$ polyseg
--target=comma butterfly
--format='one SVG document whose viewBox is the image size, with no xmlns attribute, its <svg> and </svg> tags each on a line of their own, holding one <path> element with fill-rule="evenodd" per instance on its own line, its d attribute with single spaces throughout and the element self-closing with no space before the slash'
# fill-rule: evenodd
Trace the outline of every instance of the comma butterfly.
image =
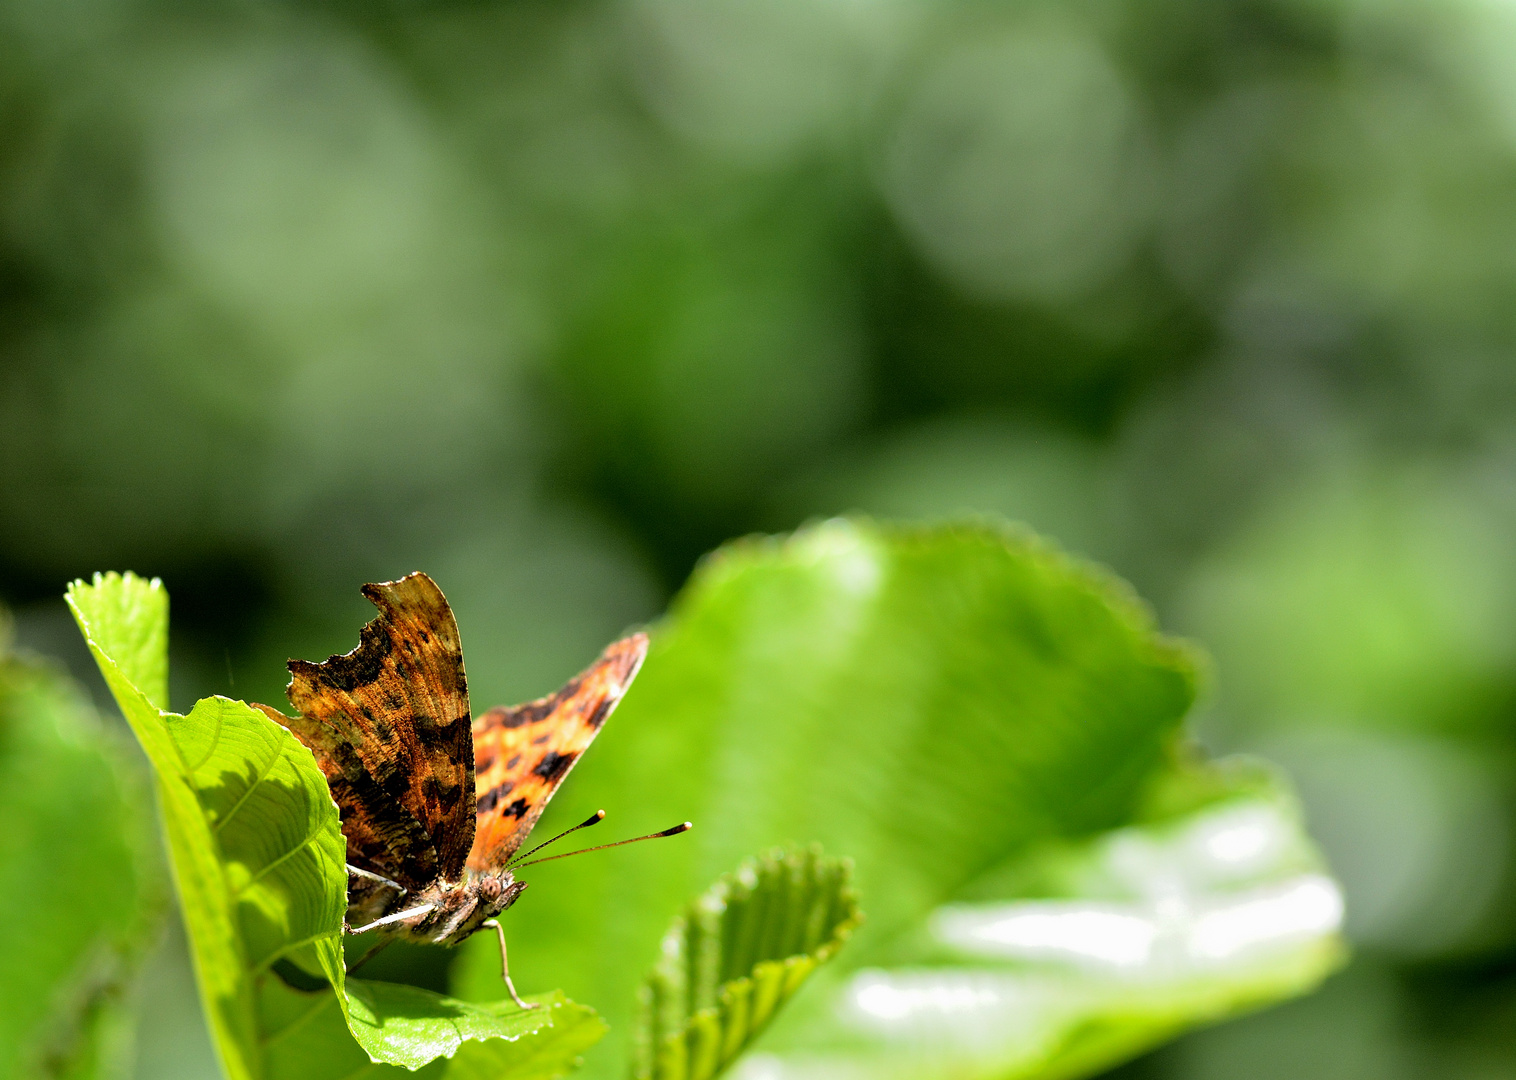
<svg viewBox="0 0 1516 1080">
<path fill-rule="evenodd" d="M 380 611 L 362 630 L 356 650 L 316 663 L 291 659 L 288 698 L 300 715 L 292 718 L 266 705 L 256 706 L 312 750 L 337 804 L 347 845 L 348 907 L 344 928 L 351 934 L 380 928 L 384 944 L 397 939 L 454 946 L 486 926 L 498 932 L 505 986 L 519 1007 L 534 1007 L 521 1000 L 510 978 L 504 935 L 496 916 L 512 905 L 527 886 L 513 875 L 523 863 L 515 856 L 553 795 L 630 686 L 647 652 L 647 635 L 635 634 L 611 644 L 596 662 L 554 694 L 524 705 L 494 708 L 472 719 L 456 620 L 439 587 L 419 571 L 393 582 L 366 584 L 361 591 Z M 687 823 L 636 840 L 676 834 L 691 828 Z M 549 843 L 605 817 L 602 811 Z"/>
</svg>

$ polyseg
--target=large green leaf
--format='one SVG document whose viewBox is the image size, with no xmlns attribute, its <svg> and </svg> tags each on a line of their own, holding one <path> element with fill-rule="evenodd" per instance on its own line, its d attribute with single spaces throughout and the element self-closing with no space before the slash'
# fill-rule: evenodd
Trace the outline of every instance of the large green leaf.
<svg viewBox="0 0 1516 1080">
<path fill-rule="evenodd" d="M 830 960 L 861 919 L 847 862 L 822 856 L 815 848 L 794 855 L 777 852 L 748 862 L 693 901 L 665 935 L 658 964 L 641 986 L 636 1034 L 637 1055 L 633 1071 L 636 1080 L 708 1080 L 724 1069 L 764 1029 L 815 968 Z"/>
<path fill-rule="evenodd" d="M 0 1076 L 23 1079 L 121 1077 L 130 1064 L 130 983 L 164 910 L 164 882 L 152 834 L 150 796 L 145 783 L 80 693 L 62 673 L 39 662 L 9 654 L 0 639 L 0 921 L 9 929 L 0 936 Z"/>
<path fill-rule="evenodd" d="M 266 1080 L 352 1073 L 348 1059 L 390 1063 L 414 1070 L 440 1057 L 453 1057 L 465 1041 L 513 1044 L 541 1040 L 564 1049 L 553 1067 L 567 1072 L 582 1043 L 592 1042 L 602 1028 L 589 1009 L 565 1003 L 521 1015 L 450 1000 L 428 992 L 345 979 L 341 931 L 346 899 L 345 847 L 336 807 L 310 752 L 280 726 L 242 702 L 217 697 L 199 701 L 187 717 L 164 711 L 136 683 L 143 678 L 161 695 L 165 688 L 167 597 L 159 582 L 110 573 L 70 587 L 68 600 L 103 674 L 154 768 L 161 813 L 204 1009 L 229 1080 Z M 321 975 L 335 988 L 308 995 L 285 986 L 275 969 L 282 961 Z M 306 1041 L 301 1053 L 288 1052 L 295 1031 Z M 495 1046 L 474 1053 L 495 1056 Z"/>
<path fill-rule="evenodd" d="M 964 976 L 944 997 L 926 986 L 917 1001 L 972 1000 L 977 979 L 1000 979 L 1010 964 L 1056 974 L 1060 959 L 974 956 L 934 936 L 939 912 L 955 904 L 1031 900 L 1139 902 L 1093 874 L 1072 877 L 1062 893 L 1024 891 L 1025 869 L 1055 850 L 1102 852 L 1101 842 L 1203 826 L 1204 808 L 1244 798 L 1277 823 L 1276 834 L 1300 859 L 1262 870 L 1249 887 L 1286 888 L 1304 864 L 1318 869 L 1287 797 L 1271 786 L 1182 762 L 1178 749 L 1197 680 L 1192 653 L 1155 633 L 1149 614 L 1122 584 L 1023 533 L 987 523 L 915 529 L 833 520 L 782 539 L 743 540 L 706 561 L 659 628 L 640 680 L 561 795 L 545 830 L 587 812 L 579 790 L 638 828 L 688 818 L 698 823 L 688 843 L 652 845 L 543 866 L 537 886 L 514 911 L 513 963 L 522 971 L 553 970 L 571 995 L 592 998 L 608 1013 L 614 1036 L 586 1059 L 595 1076 L 624 1073 L 635 981 L 615 956 L 650 965 L 657 931 L 685 897 L 750 851 L 811 840 L 855 859 L 859 893 L 870 917 L 840 959 L 814 977 L 757 1046 L 766 1068 L 799 1068 L 806 1061 L 867 1074 L 891 1063 L 888 1039 L 854 1008 L 865 968 L 895 979 L 923 965 Z M 1096 990 L 1128 985 L 1113 977 L 1027 981 L 1016 1014 L 1022 1048 L 954 1042 L 952 1008 L 917 1020 L 921 1044 L 934 1048 L 912 1064 L 925 1075 L 1002 1076 L 1030 1067 L 1058 1076 L 1093 1070 L 1182 1027 L 1308 986 L 1337 961 L 1331 920 L 1307 935 L 1316 947 L 1300 951 L 1298 940 L 1268 941 L 1234 960 L 1221 983 L 1173 983 L 1158 1016 L 1132 1011 L 1143 995 L 1100 996 Z M 490 958 L 480 947 L 458 968 L 458 993 L 487 992 Z M 1085 1037 L 1123 1018 L 1120 1037 Z M 1282 979 L 1271 965 L 1288 953 L 1292 975 Z"/>
</svg>

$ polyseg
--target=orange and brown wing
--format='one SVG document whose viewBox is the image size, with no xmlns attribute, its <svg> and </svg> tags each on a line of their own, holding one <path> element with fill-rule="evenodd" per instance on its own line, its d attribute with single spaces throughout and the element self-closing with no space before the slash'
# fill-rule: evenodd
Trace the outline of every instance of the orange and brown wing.
<svg viewBox="0 0 1516 1080">
<path fill-rule="evenodd" d="M 521 846 L 549 800 L 624 695 L 641 666 L 649 643 L 645 634 L 636 634 L 611 644 L 592 666 L 550 696 L 524 705 L 494 708 L 475 719 L 473 729 L 477 802 L 476 832 L 467 867 L 483 873 L 501 868 Z"/>
<path fill-rule="evenodd" d="M 361 630 L 358 648 L 320 663 L 292 660 L 288 697 L 300 715 L 292 719 L 266 706 L 258 706 L 313 750 L 339 808 L 350 863 L 414 889 L 439 879 L 458 880 L 474 837 L 474 786 L 470 712 L 458 630 L 448 603 L 431 578 L 416 572 L 398 581 L 365 585 L 362 593 L 377 606 L 380 615 Z"/>
</svg>

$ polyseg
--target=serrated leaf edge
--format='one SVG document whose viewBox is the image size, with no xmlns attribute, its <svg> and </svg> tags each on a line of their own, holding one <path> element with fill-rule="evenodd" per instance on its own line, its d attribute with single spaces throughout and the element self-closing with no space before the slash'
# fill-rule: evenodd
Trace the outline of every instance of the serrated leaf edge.
<svg viewBox="0 0 1516 1080">
<path fill-rule="evenodd" d="M 723 875 L 676 917 L 662 940 L 660 959 L 643 983 L 639 993 L 645 1017 L 650 1014 L 660 991 L 687 990 L 685 944 L 692 922 L 703 923 L 710 934 L 735 900 L 747 900 L 758 886 L 762 864 L 782 866 L 799 857 L 828 862 L 841 880 L 833 901 L 849 912 L 815 950 L 755 961 L 750 972 L 725 981 L 717 987 L 717 1002 L 691 1011 L 679 1028 L 640 1046 L 634 1058 L 634 1080 L 651 1080 L 655 1077 L 678 1077 L 682 1080 L 708 1080 L 732 1062 L 751 1039 L 799 989 L 809 975 L 833 957 L 863 921 L 851 875 L 851 859 L 825 857 L 817 844 L 794 852 L 778 847 L 762 856 L 747 859 L 735 870 Z M 721 1016 L 729 1010 L 737 1018 L 722 1031 Z"/>
</svg>

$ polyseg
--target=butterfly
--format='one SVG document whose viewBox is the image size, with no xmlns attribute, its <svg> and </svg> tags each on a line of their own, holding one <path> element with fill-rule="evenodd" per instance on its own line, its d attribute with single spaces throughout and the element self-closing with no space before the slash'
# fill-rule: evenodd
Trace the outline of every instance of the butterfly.
<svg viewBox="0 0 1516 1080">
<path fill-rule="evenodd" d="M 528 885 L 514 877 L 519 851 L 547 804 L 629 688 L 647 654 L 648 638 L 640 632 L 612 643 L 591 666 L 549 697 L 471 716 L 458 627 L 447 600 L 431 578 L 418 571 L 396 581 L 366 584 L 361 592 L 378 608 L 379 616 L 362 628 L 357 648 L 319 663 L 291 659 L 287 697 L 299 715 L 292 717 L 263 704 L 256 706 L 312 751 L 340 812 L 347 853 L 348 906 L 343 928 L 350 933 L 381 930 L 381 946 L 397 939 L 454 946 L 484 927 L 498 932 L 505 986 L 518 1007 L 533 1008 L 519 997 L 510 976 L 504 933 L 496 917 L 513 904 Z M 603 811 L 547 843 L 602 820 Z M 687 831 L 689 822 L 637 840 Z"/>
</svg>

